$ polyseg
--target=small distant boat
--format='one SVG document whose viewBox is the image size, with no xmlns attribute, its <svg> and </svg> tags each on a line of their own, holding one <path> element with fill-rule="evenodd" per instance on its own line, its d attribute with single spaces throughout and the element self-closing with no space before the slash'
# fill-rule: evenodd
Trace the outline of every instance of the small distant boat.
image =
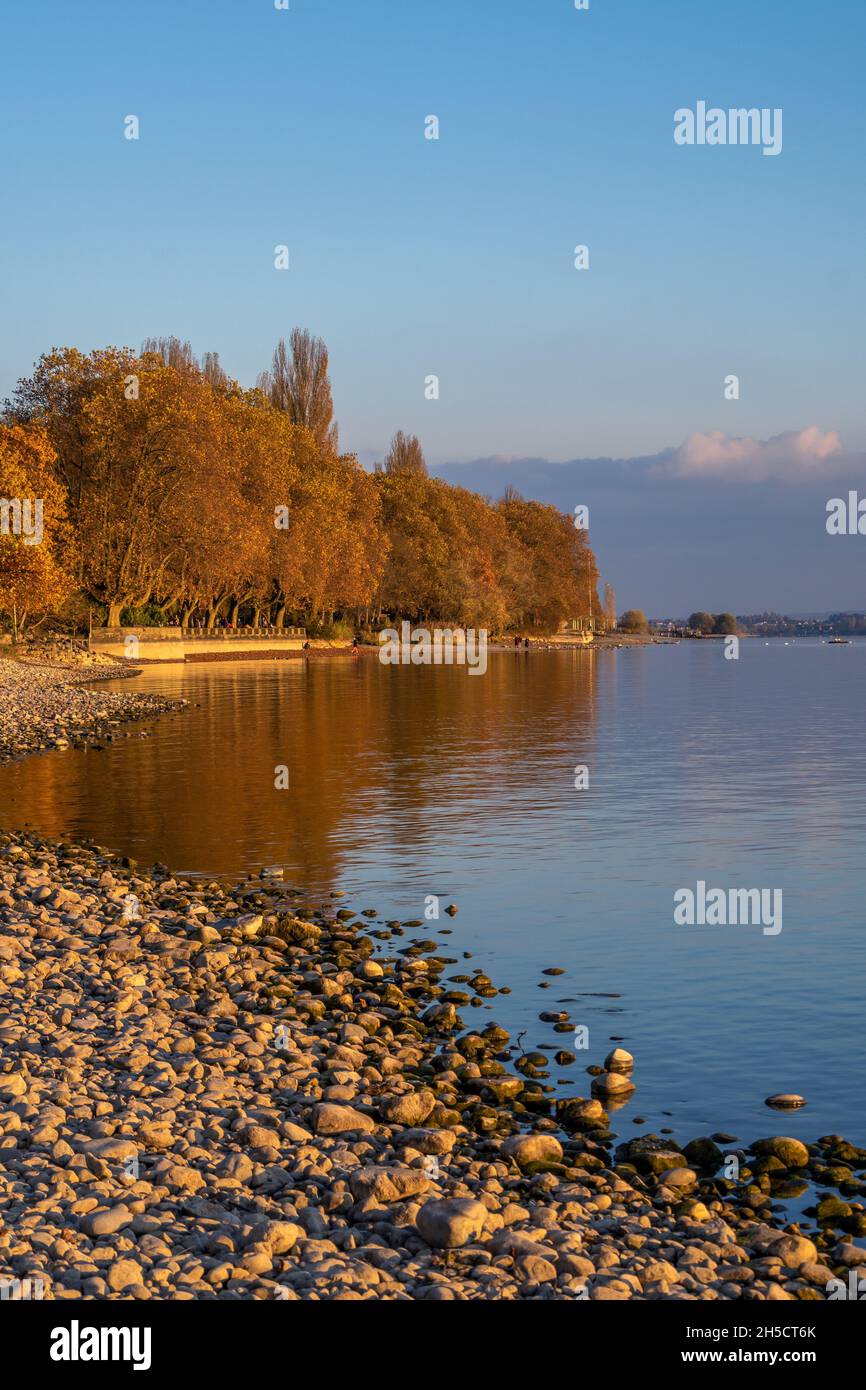
<svg viewBox="0 0 866 1390">
<path fill-rule="evenodd" d="M 828 639 L 828 644 L 833 645 L 845 645 L 850 644 L 850 639 L 838 636 Z"/>
</svg>

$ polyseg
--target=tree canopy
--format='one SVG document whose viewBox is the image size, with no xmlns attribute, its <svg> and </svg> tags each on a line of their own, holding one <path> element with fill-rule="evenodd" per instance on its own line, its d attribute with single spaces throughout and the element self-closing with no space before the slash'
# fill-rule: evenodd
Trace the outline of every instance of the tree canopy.
<svg viewBox="0 0 866 1390">
<path fill-rule="evenodd" d="M 731 635 L 737 633 L 737 622 L 735 616 L 729 613 L 713 614 L 700 610 L 691 614 L 688 620 L 688 627 L 693 630 L 708 635 Z"/>
<path fill-rule="evenodd" d="M 0 439 L 0 496 L 44 498 L 46 545 L 25 546 L 18 536 L 3 537 L 0 609 L 34 615 L 57 611 L 76 589 L 108 625 L 118 625 L 124 612 L 147 610 L 165 622 L 291 621 L 314 627 L 342 616 L 359 628 L 388 617 L 548 632 L 567 619 L 600 615 L 597 568 L 586 534 L 555 508 L 507 492 L 498 503 L 429 475 L 418 437 L 397 431 L 382 469 L 368 473 L 353 454 L 339 454 L 325 344 L 297 329 L 275 351 L 272 368 L 251 391 L 231 380 L 212 351 L 197 360 L 189 344 L 173 337 L 147 339 L 139 353 L 129 348 L 55 349 L 44 355 L 7 404 Z"/>
<path fill-rule="evenodd" d="M 624 631 L 635 633 L 642 633 L 647 631 L 648 625 L 646 616 L 641 610 L 629 609 L 624 612 L 619 620 L 619 628 Z"/>
</svg>

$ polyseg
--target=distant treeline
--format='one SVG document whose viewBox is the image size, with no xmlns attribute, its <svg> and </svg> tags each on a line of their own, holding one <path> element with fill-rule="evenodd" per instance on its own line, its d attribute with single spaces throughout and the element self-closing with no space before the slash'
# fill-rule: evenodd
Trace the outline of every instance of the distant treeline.
<svg viewBox="0 0 866 1390">
<path fill-rule="evenodd" d="M 38 543 L 7 523 L 0 535 L 0 613 L 20 628 L 58 614 L 71 621 L 138 622 L 298 624 L 324 631 L 341 622 L 357 630 L 376 625 L 387 616 L 492 629 L 552 632 L 566 619 L 600 618 L 597 568 L 586 534 L 554 507 L 526 500 L 511 489 L 496 502 L 429 476 L 418 439 L 398 432 L 385 459 L 372 474 L 339 447 L 324 343 L 296 329 L 251 390 L 228 378 L 214 352 L 197 361 L 188 344 L 172 338 L 146 340 L 141 352 L 111 347 L 86 354 L 69 347 L 45 354 L 6 404 L 0 429 L 0 499 L 42 499 L 42 534 Z"/>
<path fill-rule="evenodd" d="M 803 635 L 866 634 L 866 613 L 835 613 L 823 618 L 796 618 L 773 613 L 740 616 L 737 620 L 743 630 L 750 633 L 765 635 L 792 636 Z"/>
<path fill-rule="evenodd" d="M 689 630 L 707 635 L 726 635 L 737 634 L 737 620 L 735 616 L 729 613 L 713 614 L 700 610 L 691 614 L 688 620 L 687 626 Z"/>
</svg>

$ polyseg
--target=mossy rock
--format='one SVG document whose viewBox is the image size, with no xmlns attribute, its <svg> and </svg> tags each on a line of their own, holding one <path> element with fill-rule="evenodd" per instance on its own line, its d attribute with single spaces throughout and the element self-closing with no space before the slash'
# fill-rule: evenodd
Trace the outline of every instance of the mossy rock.
<svg viewBox="0 0 866 1390">
<path fill-rule="evenodd" d="M 291 944 L 309 947 L 317 946 L 322 936 L 322 928 L 316 924 L 301 917 L 288 914 L 282 914 L 277 917 L 274 925 L 269 927 L 265 924 L 267 933 Z"/>
<path fill-rule="evenodd" d="M 515 1069 L 519 1071 L 524 1075 L 536 1079 L 546 1078 L 549 1074 L 543 1066 L 533 1062 L 527 1057 L 521 1057 L 515 1064 Z"/>
<path fill-rule="evenodd" d="M 846 1166 L 833 1165 L 825 1170 L 826 1176 L 824 1180 L 829 1183 L 837 1186 L 843 1183 L 849 1183 L 856 1180 L 852 1169 Z"/>
<path fill-rule="evenodd" d="M 705 1137 L 698 1137 L 687 1144 L 683 1152 L 690 1165 L 714 1173 L 722 1165 L 724 1158 L 723 1152 L 711 1138 Z"/>
<path fill-rule="evenodd" d="M 498 1060 L 492 1057 L 486 1057 L 477 1061 L 476 1064 L 480 1069 L 482 1076 L 499 1077 L 508 1074 L 505 1065 Z"/>
<path fill-rule="evenodd" d="M 515 1100 L 521 1093 L 523 1089 L 523 1084 L 518 1078 L 510 1077 L 499 1078 L 486 1080 L 483 1089 L 483 1093 L 491 1098 L 496 1104 L 503 1105 Z"/>
<path fill-rule="evenodd" d="M 380 996 L 383 1004 L 394 1007 L 408 1006 L 408 1001 L 402 990 L 392 982 L 388 982 L 385 986 Z"/>
<path fill-rule="evenodd" d="M 802 1168 L 806 1167 L 809 1161 L 809 1152 L 805 1145 L 799 1139 L 783 1136 L 776 1136 L 756 1141 L 752 1146 L 752 1152 L 761 1157 L 773 1157 L 779 1159 L 786 1169 Z"/>
<path fill-rule="evenodd" d="M 827 1147 L 827 1156 L 830 1161 L 835 1163 L 839 1162 L 859 1167 L 866 1166 L 866 1149 L 860 1148 L 837 1136 L 830 1136 L 828 1140 L 818 1140 L 819 1144 Z"/>
<path fill-rule="evenodd" d="M 549 1098 L 541 1093 L 525 1091 L 522 1098 L 525 1107 L 533 1113 L 546 1115 L 550 1113 L 553 1107 Z"/>
<path fill-rule="evenodd" d="M 601 1129 L 606 1129 L 609 1121 L 608 1116 L 599 1100 L 592 1098 L 571 1097 L 559 1099 L 556 1104 L 556 1118 L 563 1128 L 573 1132 Z"/>
<path fill-rule="evenodd" d="M 316 998 L 312 998 L 297 1005 L 302 1016 L 317 1021 L 321 1020 L 326 1015 L 327 1011 L 325 1003 L 320 999 Z"/>
<path fill-rule="evenodd" d="M 448 1106 L 438 1101 L 426 1122 L 426 1128 L 453 1128 L 463 1123 L 463 1117 L 460 1110 Z"/>
<path fill-rule="evenodd" d="M 745 1195 L 745 1199 L 748 1205 L 753 1209 L 759 1209 L 764 1207 L 769 1204 L 770 1198 L 760 1188 L 750 1185 L 746 1190 Z"/>
<path fill-rule="evenodd" d="M 499 1112 L 486 1105 L 477 1105 L 471 1115 L 471 1125 L 478 1134 L 490 1134 L 496 1130 L 500 1122 Z"/>
<path fill-rule="evenodd" d="M 588 1153 L 584 1153 L 573 1157 L 569 1159 L 574 1168 L 585 1170 L 587 1172 L 598 1172 L 603 1170 L 608 1166 L 605 1162 L 594 1155 Z"/>
<path fill-rule="evenodd" d="M 615 1155 L 616 1160 L 634 1164 L 640 1172 L 659 1174 L 666 1170 L 684 1166 L 684 1155 L 677 1145 L 667 1138 L 654 1134 L 650 1134 L 635 1138 L 619 1146 Z"/>
<path fill-rule="evenodd" d="M 829 1196 L 822 1199 L 818 1204 L 816 1213 L 818 1221 L 836 1223 L 852 1215 L 852 1209 L 849 1204 L 833 1196 Z"/>
<path fill-rule="evenodd" d="M 784 1173 L 788 1171 L 788 1166 L 778 1158 L 772 1155 L 766 1155 L 755 1160 L 752 1165 L 752 1170 L 755 1174 Z"/>
<path fill-rule="evenodd" d="M 486 1026 L 482 1031 L 481 1035 L 491 1047 L 499 1051 L 508 1044 L 510 1035 L 506 1030 L 492 1023 Z"/>
<path fill-rule="evenodd" d="M 781 1200 L 792 1200 L 800 1197 L 809 1190 L 809 1183 L 801 1179 L 786 1178 L 779 1182 L 772 1182 L 772 1197 Z"/>
<path fill-rule="evenodd" d="M 529 1177 L 544 1173 L 551 1173 L 564 1178 L 568 1176 L 568 1169 L 563 1163 L 541 1160 L 525 1164 L 521 1170 L 524 1176 Z"/>
</svg>

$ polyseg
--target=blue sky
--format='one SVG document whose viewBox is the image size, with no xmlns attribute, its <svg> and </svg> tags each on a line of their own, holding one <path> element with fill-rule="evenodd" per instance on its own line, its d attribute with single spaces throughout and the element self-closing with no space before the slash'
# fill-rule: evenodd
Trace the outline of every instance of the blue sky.
<svg viewBox="0 0 866 1390">
<path fill-rule="evenodd" d="M 284 13 L 265 0 L 153 0 L 141 7 L 91 0 L 83 7 L 51 0 L 3 14 L 0 97 L 5 215 L 0 222 L 0 396 L 52 344 L 139 344 L 146 335 L 172 333 L 220 353 L 228 371 L 251 385 L 278 338 L 300 323 L 326 338 L 343 445 L 371 463 L 397 428 L 417 431 L 435 468 L 503 459 L 487 476 L 493 493 L 528 458 L 526 490 L 552 496 L 544 461 L 646 459 L 713 432 L 760 441 L 813 427 L 838 436 L 837 471 L 854 486 L 863 475 L 864 146 L 866 123 L 861 95 L 866 13 L 854 0 L 736 0 L 706 5 L 690 0 L 592 0 L 584 13 L 565 0 L 298 0 Z M 630 601 L 669 610 L 686 590 L 696 606 L 861 606 L 856 539 L 828 557 L 816 534 L 816 593 L 780 539 L 729 575 L 721 549 L 708 594 L 694 565 L 663 575 L 641 536 L 623 545 L 614 505 L 639 499 L 669 532 L 668 553 L 707 480 L 687 475 L 659 484 L 650 467 L 613 471 L 602 462 L 583 475 L 600 501 L 600 564 Z M 673 142 L 674 111 L 703 99 L 711 105 L 783 108 L 784 146 L 776 159 L 753 147 L 681 148 Z M 739 472 L 713 484 L 746 513 L 764 492 Z M 796 498 L 806 538 L 814 506 L 777 460 L 777 488 Z M 291 270 L 273 270 L 273 246 L 290 245 Z M 590 270 L 573 269 L 575 244 L 590 246 Z M 141 140 L 123 139 L 125 115 L 141 118 Z M 724 401 L 727 374 L 740 376 L 740 401 Z M 440 376 L 440 400 L 424 400 L 424 377 Z M 440 140 L 424 140 L 424 118 L 439 116 Z"/>
</svg>

